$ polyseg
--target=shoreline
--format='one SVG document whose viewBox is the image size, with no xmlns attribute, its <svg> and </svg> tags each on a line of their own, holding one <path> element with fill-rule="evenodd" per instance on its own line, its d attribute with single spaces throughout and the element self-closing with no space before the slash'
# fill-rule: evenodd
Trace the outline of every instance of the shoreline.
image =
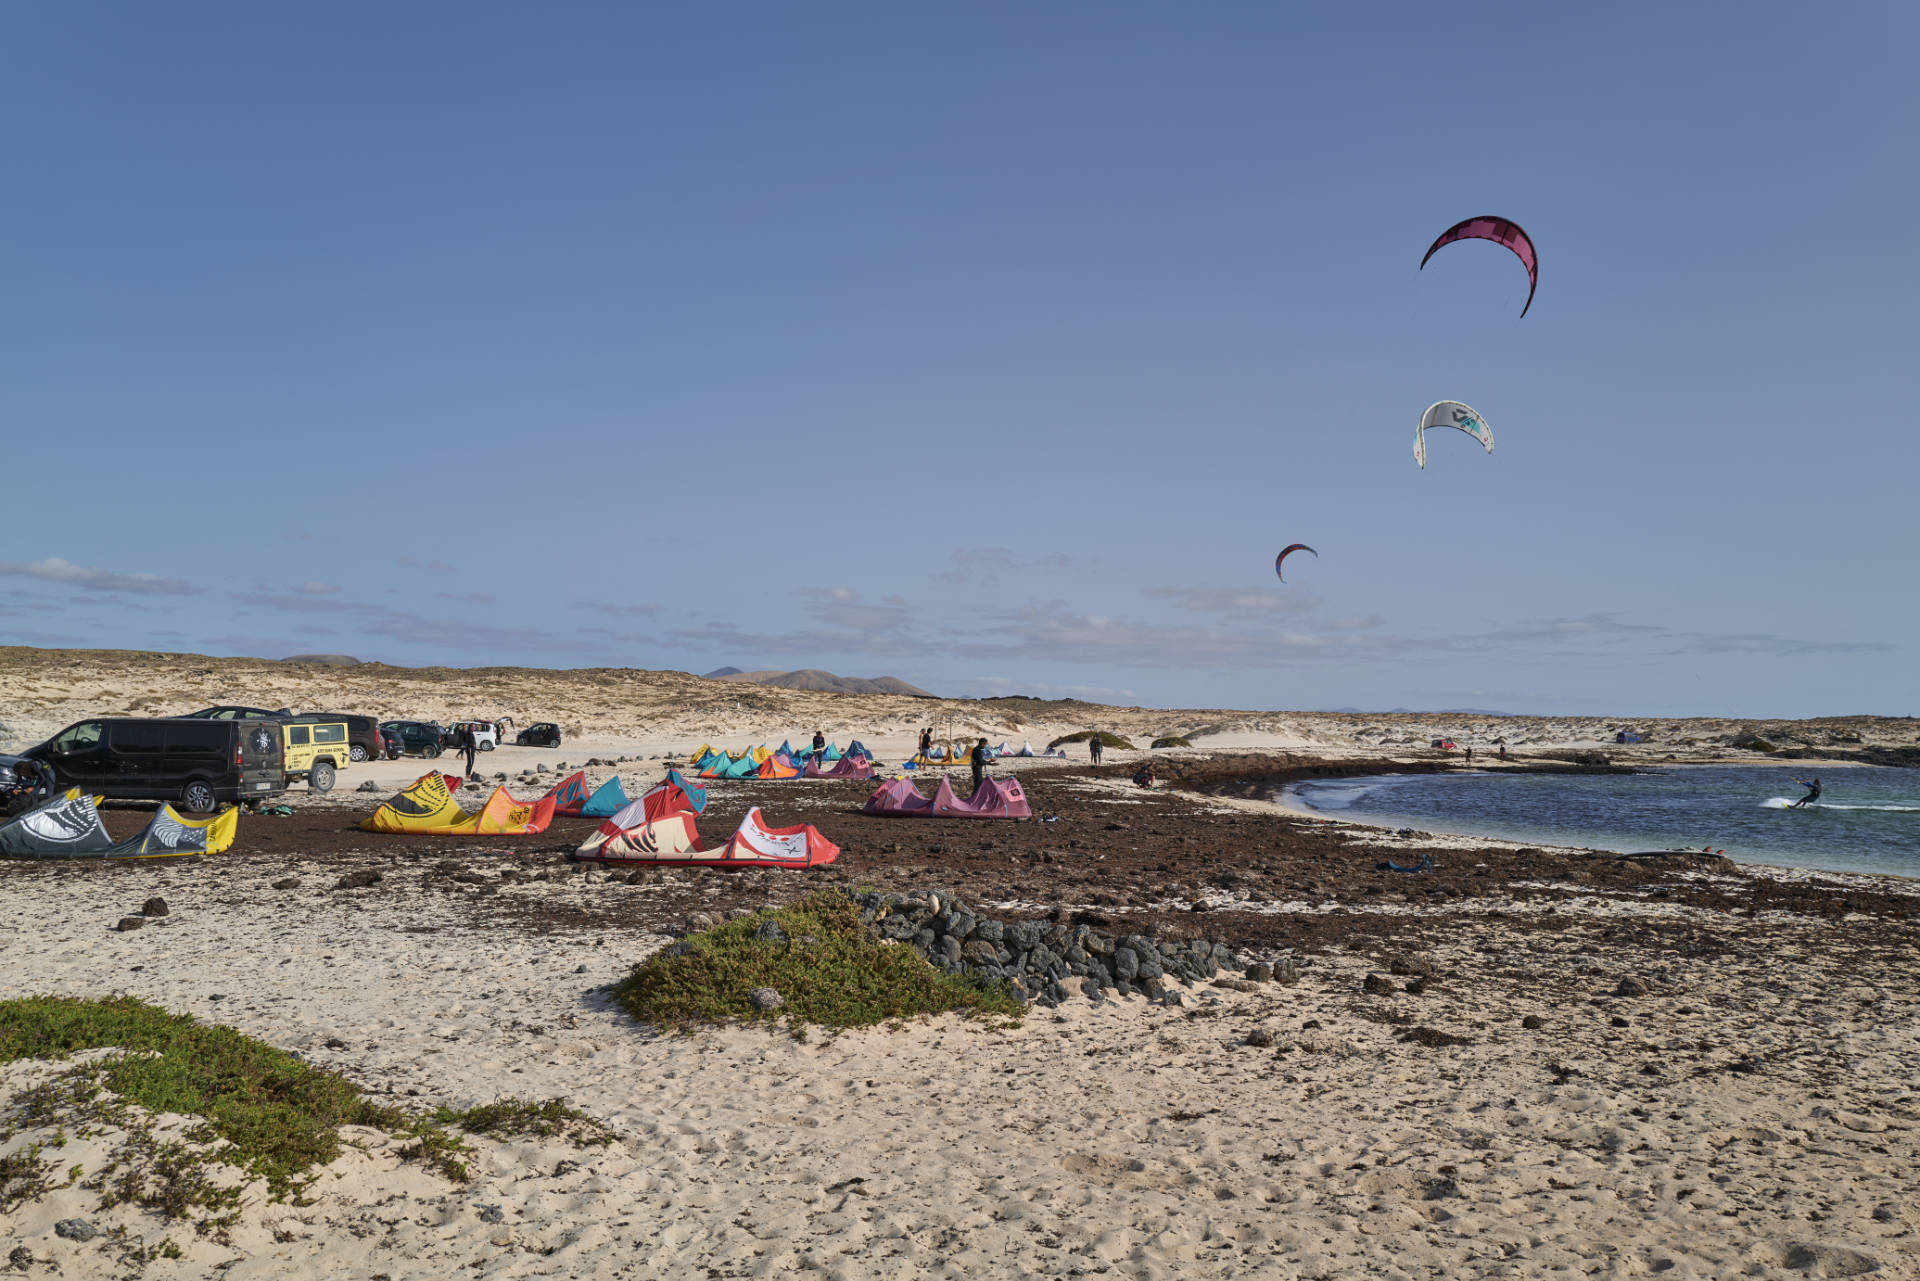
<svg viewBox="0 0 1920 1281">
<path fill-rule="evenodd" d="M 1275 811 L 1308 821 L 1339 824 L 1384 833 L 1431 821 L 1417 816 L 1366 815 L 1355 818 L 1320 810 L 1296 798 L 1269 801 Z M 1899 882 L 1920 882 L 1920 869 L 1911 874 L 1870 867 L 1810 866 L 1768 858 L 1727 856 L 1742 867 L 1770 869 L 1775 872 L 1872 878 L 1883 877 Z M 1621 855 L 1638 852 L 1629 848 L 1571 845 L 1546 837 L 1518 837 L 1486 831 L 1445 831 L 1415 828 L 1419 835 L 1448 839 L 1575 851 L 1602 848 Z M 1760 764 L 1721 762 L 1689 762 L 1664 765 L 1663 769 L 1760 768 Z M 1558 773 L 1551 770 L 1474 770 L 1448 771 L 1449 775 L 1481 774 L 1490 777 L 1521 773 Z M 1301 779 L 1275 785 L 1284 793 L 1337 780 Z M 1386 768 L 1378 773 L 1346 776 L 1337 781 L 1372 778 L 1421 777 Z M 1860 762 L 1835 762 L 1821 767 L 1831 769 L 1899 768 L 1876 766 Z M 1632 772 L 1654 773 L 1654 767 Z M 1774 768 L 1791 768 L 1777 763 Z"/>
</svg>

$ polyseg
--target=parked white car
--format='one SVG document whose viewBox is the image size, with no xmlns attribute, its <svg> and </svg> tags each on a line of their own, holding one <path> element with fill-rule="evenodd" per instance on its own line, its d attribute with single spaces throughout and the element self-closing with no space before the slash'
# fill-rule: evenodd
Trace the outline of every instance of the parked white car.
<svg viewBox="0 0 1920 1281">
<path fill-rule="evenodd" d="M 498 745 L 499 737 L 495 722 L 473 720 L 452 723 L 448 731 L 466 730 L 472 733 L 478 751 L 493 751 Z"/>
</svg>

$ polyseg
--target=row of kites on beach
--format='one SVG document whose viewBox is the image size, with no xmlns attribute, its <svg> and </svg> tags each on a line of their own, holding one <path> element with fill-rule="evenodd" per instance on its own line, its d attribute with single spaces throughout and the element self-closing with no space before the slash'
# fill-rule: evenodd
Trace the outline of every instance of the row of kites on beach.
<svg viewBox="0 0 1920 1281">
<path fill-rule="evenodd" d="M 372 833 L 466 837 L 532 836 L 545 832 L 557 816 L 605 819 L 575 853 L 578 859 L 612 864 L 669 862 L 705 866 L 816 866 L 833 861 L 839 848 L 809 825 L 770 827 L 754 806 L 725 844 L 709 846 L 693 823 L 706 808 L 706 790 L 671 767 L 663 779 L 636 799 L 628 797 L 618 775 L 590 791 L 584 771 L 575 771 L 533 801 L 519 798 L 500 785 L 472 812 L 457 800 L 462 778 L 431 771 L 379 805 L 358 827 Z M 108 860 L 182 857 L 225 852 L 236 839 L 239 811 L 234 806 L 207 820 L 188 820 L 163 803 L 140 833 L 116 842 L 107 831 L 98 810 L 98 798 L 73 789 L 0 824 L 0 857 L 46 860 Z M 944 776 L 930 798 L 903 776 L 883 783 L 866 804 L 867 814 L 907 817 L 1028 818 L 1032 814 L 1018 780 L 985 779 L 970 797 L 960 798 Z M 720 762 L 751 763 L 754 755 L 705 752 L 711 777 L 764 779 L 789 777 L 872 778 L 874 758 L 855 742 L 828 771 L 811 755 L 799 773 L 765 772 L 768 766 L 791 768 L 780 751 L 768 753 L 751 771 L 719 773 Z"/>
<path fill-rule="evenodd" d="M 1465 219 L 1451 226 L 1433 242 L 1421 260 L 1420 269 L 1443 247 L 1464 240 L 1486 240 L 1507 247 L 1525 267 L 1529 288 L 1521 313 L 1523 318 L 1531 306 L 1538 283 L 1538 252 L 1530 236 L 1519 224 L 1500 216 L 1484 215 Z M 1427 407 L 1416 427 L 1413 449 L 1415 461 L 1422 470 L 1427 464 L 1427 431 L 1433 428 L 1453 428 L 1473 438 L 1490 454 L 1494 448 L 1493 434 L 1484 417 L 1465 403 L 1444 399 Z M 1304 551 L 1318 557 L 1317 550 L 1298 542 L 1283 549 L 1275 559 L 1276 574 L 1284 583 L 1284 563 L 1290 554 Z"/>
<path fill-rule="evenodd" d="M 808 749 L 794 750 L 788 741 L 775 748 L 760 746 L 732 752 L 703 745 L 691 757 L 694 776 L 705 779 L 746 779 L 779 780 L 799 778 L 871 778 L 876 768 L 885 767 L 856 739 L 844 751 L 832 743 L 819 752 Z M 971 765 L 977 745 L 935 743 L 901 764 L 906 771 L 938 766 Z M 1029 739 L 1016 749 L 1004 741 L 1000 746 L 983 749 L 982 764 L 993 760 L 1045 757 L 1064 758 L 1064 750 L 1035 751 Z"/>
</svg>

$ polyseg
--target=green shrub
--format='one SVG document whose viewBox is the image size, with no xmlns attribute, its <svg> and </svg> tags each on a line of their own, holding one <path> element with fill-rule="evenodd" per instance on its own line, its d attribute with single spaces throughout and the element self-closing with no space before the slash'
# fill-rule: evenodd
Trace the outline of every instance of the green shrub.
<svg viewBox="0 0 1920 1281">
<path fill-rule="evenodd" d="M 1151 748 L 1155 749 L 1181 747 L 1192 747 L 1191 742 L 1184 736 L 1173 735 L 1154 739 L 1151 744 Z"/>
<path fill-rule="evenodd" d="M 1054 739 L 1047 746 L 1046 750 L 1050 751 L 1068 744 L 1087 742 L 1097 734 L 1103 747 L 1124 750 L 1135 750 L 1129 741 L 1117 735 L 1104 731 L 1085 730 L 1077 732 Z"/>
<path fill-rule="evenodd" d="M 125 1051 L 74 1067 L 20 1094 L 13 1124 L 78 1129 L 110 1125 L 128 1132 L 118 1156 L 81 1186 L 100 1192 L 104 1205 L 130 1201 L 174 1217 L 202 1213 L 201 1228 L 224 1227 L 240 1203 L 240 1189 L 219 1187 L 208 1175 L 214 1162 L 237 1167 L 264 1181 L 275 1200 L 297 1192 L 340 1153 L 340 1126 L 363 1124 L 409 1140 L 399 1151 L 457 1182 L 469 1177 L 463 1155 L 471 1149 L 448 1125 L 471 1133 L 565 1135 L 578 1144 L 607 1141 L 602 1127 L 557 1099 L 535 1104 L 506 1098 L 478 1108 L 420 1116 L 368 1100 L 348 1079 L 224 1026 L 208 1025 L 125 996 L 94 1000 L 40 996 L 0 1002 L 0 1064 L 26 1058 L 61 1059 L 83 1050 L 109 1047 Z M 204 1123 L 185 1136 L 193 1146 L 154 1135 L 151 1117 L 164 1112 L 197 1117 Z M 22 1161 L 0 1168 L 0 1201 L 30 1185 L 35 1173 Z"/>
<path fill-rule="evenodd" d="M 698 1024 L 791 1018 L 795 1026 L 860 1027 L 917 1015 L 956 1011 L 969 1015 L 1021 1015 L 1025 1006 L 1005 984 L 937 970 L 909 946 L 885 943 L 870 936 L 856 904 L 839 891 L 823 890 L 786 907 L 770 909 L 693 934 L 638 965 L 615 988 L 616 997 L 637 1020 L 683 1032 Z M 780 1011 L 758 1011 L 751 1003 L 750 992 L 763 987 L 780 992 L 785 1004 Z M 786 940 L 761 936 L 767 922 L 778 925 Z"/>
</svg>

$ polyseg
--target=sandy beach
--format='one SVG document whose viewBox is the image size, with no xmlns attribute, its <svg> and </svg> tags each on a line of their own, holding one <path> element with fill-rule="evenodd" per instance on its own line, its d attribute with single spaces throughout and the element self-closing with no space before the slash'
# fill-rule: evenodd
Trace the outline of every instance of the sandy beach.
<svg viewBox="0 0 1920 1281">
<path fill-rule="evenodd" d="M 567 860 L 590 820 L 519 841 L 368 836 L 351 825 L 380 799 L 350 788 L 408 781 L 426 766 L 412 759 L 347 773 L 332 796 L 292 793 L 292 819 L 248 818 L 231 854 L 174 864 L 0 867 L 0 996 L 126 994 L 261 1038 L 408 1107 L 564 1097 L 617 1134 L 610 1146 L 477 1138 L 472 1181 L 458 1185 L 399 1155 L 397 1139 L 365 1128 L 301 1199 L 275 1201 L 249 1184 L 237 1223 L 220 1235 L 68 1185 L 16 1206 L 0 1225 L 23 1276 L 230 1277 L 1120 1276 L 1125 1277 L 1920 1276 L 1920 883 L 1394 833 L 1292 816 L 1262 798 L 1286 778 L 1443 764 L 1356 744 L 1313 746 L 1331 721 L 1267 716 L 1279 728 L 1170 754 L 1177 787 L 1147 794 L 1126 784 L 1132 760 L 1005 763 L 1051 823 L 892 822 L 860 815 L 860 783 L 719 784 L 701 829 L 724 835 L 751 804 L 779 822 L 813 822 L 844 848 L 839 862 L 811 873 L 587 870 Z M 826 1037 L 760 1025 L 663 1035 L 622 1013 L 607 988 L 703 913 L 742 912 L 826 887 L 945 890 L 1004 920 L 1046 916 L 1227 943 L 1235 964 L 1165 1001 L 1073 997 L 1011 1026 L 947 1017 Z M 555 752 L 505 748 L 482 762 L 522 793 L 521 770 L 598 753 L 635 793 L 698 741 L 775 742 L 814 721 L 897 753 L 929 704 L 753 689 L 781 705 L 718 721 L 611 707 L 605 720 L 661 726 L 624 737 L 603 726 Z M 15 678 L 0 719 L 36 730 L 118 687 L 25 706 Z M 62 1065 L 23 1060 L 0 1074 L 0 1108 Z M 117 1139 L 69 1134 L 60 1166 L 104 1163 Z M 1043 722 L 961 705 L 1038 748 Z M 1293 957 L 1293 985 L 1240 980 L 1244 966 Z M 156 895 L 170 910 L 131 933 L 113 927 Z M 1584 750 L 1598 726 L 1567 725 L 1547 750 Z M 1425 850 L 1433 872 L 1403 877 L 1384 865 Z M 425 715 L 433 704 L 397 689 L 380 707 Z M 0 1158 L 56 1136 L 18 1125 Z M 54 1231 L 76 1217 L 103 1233 L 82 1243 Z M 341 703 L 361 690 L 273 691 Z M 116 834 L 142 819 L 137 808 L 108 808 Z"/>
</svg>

